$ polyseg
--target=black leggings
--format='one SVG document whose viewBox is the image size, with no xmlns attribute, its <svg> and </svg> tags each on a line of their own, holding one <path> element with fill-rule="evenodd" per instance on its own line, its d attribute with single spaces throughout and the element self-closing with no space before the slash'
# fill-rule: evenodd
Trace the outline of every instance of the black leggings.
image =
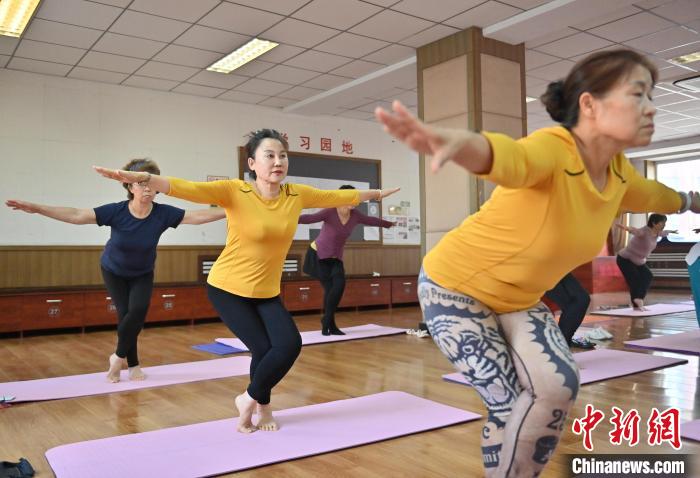
<svg viewBox="0 0 700 478">
<path fill-rule="evenodd" d="M 102 274 L 107 289 L 117 310 L 118 320 L 118 339 L 115 354 L 121 358 L 126 358 L 129 368 L 139 365 L 137 346 L 138 336 L 143 327 L 149 307 L 152 293 L 154 276 L 153 272 L 132 278 L 122 277 L 102 268 Z"/>
<path fill-rule="evenodd" d="M 570 272 L 563 279 L 558 282 L 554 288 L 544 294 L 546 297 L 556 303 L 562 311 L 558 324 L 561 331 L 568 344 L 571 345 L 572 338 L 584 319 L 590 302 L 590 296 L 587 292 Z"/>
<path fill-rule="evenodd" d="M 626 281 L 630 291 L 630 296 L 633 303 L 635 299 L 644 299 L 646 296 L 653 279 L 653 274 L 647 265 L 638 265 L 619 255 L 616 258 L 617 264 L 623 275 Z"/>
<path fill-rule="evenodd" d="M 301 350 L 301 336 L 291 315 L 285 308 L 279 296 L 266 299 L 247 298 L 230 293 L 207 284 L 208 297 L 223 321 L 228 327 L 250 350 L 252 357 L 250 369 L 250 383 L 246 392 L 261 405 L 269 404 L 272 389 L 290 370 Z"/>
<path fill-rule="evenodd" d="M 324 290 L 324 313 L 321 324 L 325 328 L 337 328 L 335 321 L 335 313 L 342 298 L 346 282 L 343 261 L 333 258 L 319 260 L 319 279 Z"/>
</svg>

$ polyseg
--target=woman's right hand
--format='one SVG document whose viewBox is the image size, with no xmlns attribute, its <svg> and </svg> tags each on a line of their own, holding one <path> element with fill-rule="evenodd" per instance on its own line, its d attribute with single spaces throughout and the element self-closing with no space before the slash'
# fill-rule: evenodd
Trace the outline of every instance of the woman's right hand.
<svg viewBox="0 0 700 478">
<path fill-rule="evenodd" d="M 39 206 L 33 203 L 19 200 L 7 200 L 5 204 L 14 210 L 20 210 L 31 214 L 39 212 Z"/>
<path fill-rule="evenodd" d="M 116 180 L 123 183 L 136 183 L 149 180 L 151 176 L 149 172 L 139 172 L 120 170 L 106 168 L 97 166 L 93 166 L 95 171 L 104 177 Z"/>
</svg>

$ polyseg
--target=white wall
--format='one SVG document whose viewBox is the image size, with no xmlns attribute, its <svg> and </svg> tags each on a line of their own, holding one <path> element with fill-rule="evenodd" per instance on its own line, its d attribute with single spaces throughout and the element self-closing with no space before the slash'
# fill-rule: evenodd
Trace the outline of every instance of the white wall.
<svg viewBox="0 0 700 478">
<path fill-rule="evenodd" d="M 309 117 L 283 114 L 280 110 L 219 100 L 0 69 L 0 154 L 2 199 L 20 199 L 47 204 L 88 208 L 125 199 L 125 191 L 119 184 L 102 178 L 91 170 L 93 164 L 119 168 L 132 157 L 149 157 L 157 162 L 164 174 L 195 180 L 205 180 L 207 175 L 238 177 L 237 148 L 245 143 L 244 135 L 249 131 L 264 127 L 274 128 L 289 134 L 290 150 L 300 150 L 297 136 L 306 135 L 312 138 L 310 153 L 320 153 L 320 137 L 327 137 L 333 140 L 333 151 L 327 154 L 342 156 L 341 143 L 345 138 L 353 143 L 354 157 L 381 159 L 383 187 L 401 186 L 400 192 L 384 201 L 384 215 L 390 205 L 410 200 L 412 211 L 419 211 L 418 156 L 401 145 L 396 143 L 375 123 L 335 117 Z M 107 240 L 109 229 L 92 226 L 75 226 L 1 207 L 0 212 L 0 245 L 102 245 Z M 224 244 L 226 226 L 221 222 L 202 226 L 183 226 L 165 233 L 160 244 Z M 166 197 L 159 197 L 158 201 L 190 208 L 201 207 Z"/>
</svg>

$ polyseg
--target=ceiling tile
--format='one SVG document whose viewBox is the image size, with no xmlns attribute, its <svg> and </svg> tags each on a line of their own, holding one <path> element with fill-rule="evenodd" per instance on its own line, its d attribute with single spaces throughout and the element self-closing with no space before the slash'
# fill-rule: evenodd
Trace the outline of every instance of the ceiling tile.
<svg viewBox="0 0 700 478">
<path fill-rule="evenodd" d="M 104 4 L 123 8 L 127 7 L 131 2 L 133 0 L 90 0 L 96 3 Z"/>
<path fill-rule="evenodd" d="M 180 83 L 176 81 L 136 76 L 130 76 L 121 84 L 125 85 L 156 90 L 166 91 L 172 89 Z"/>
<path fill-rule="evenodd" d="M 92 51 L 89 51 L 80 62 L 79 66 L 110 71 L 125 73 L 132 73 L 137 70 L 143 64 L 145 60 L 111 54 Z"/>
<path fill-rule="evenodd" d="M 525 49 L 525 67 L 526 71 L 532 69 L 536 68 L 559 61 L 557 57 L 545 54 L 535 50 L 529 49 Z"/>
<path fill-rule="evenodd" d="M 271 97 L 257 104 L 271 107 L 282 108 L 296 102 L 296 100 L 284 98 L 276 97 Z"/>
<path fill-rule="evenodd" d="M 30 40 L 22 40 L 15 52 L 15 56 L 24 58 L 40 60 L 71 65 L 73 65 L 79 61 L 81 57 L 85 54 L 86 50 Z"/>
<path fill-rule="evenodd" d="M 222 57 L 220 53 L 197 49 L 176 45 L 169 45 L 152 59 L 164 62 L 199 68 L 206 68 Z"/>
<path fill-rule="evenodd" d="M 119 18 L 110 28 L 109 31 L 158 41 L 171 42 L 178 36 L 188 28 L 190 24 L 179 21 L 127 10 Z"/>
<path fill-rule="evenodd" d="M 438 2 L 431 2 L 423 0 L 403 0 L 391 6 L 391 9 L 397 11 L 436 22 L 440 22 L 461 13 L 478 5 L 484 0 L 442 0 Z"/>
<path fill-rule="evenodd" d="M 359 107 L 354 110 L 373 114 L 375 109 L 379 107 L 383 108 L 388 111 L 391 111 L 392 107 L 392 102 L 379 100 L 375 100 L 375 101 Z"/>
<path fill-rule="evenodd" d="M 566 77 L 575 63 L 567 60 L 563 60 L 558 62 L 528 71 L 528 75 L 539 79 L 551 81 L 555 81 Z"/>
<path fill-rule="evenodd" d="M 375 98 L 359 97 L 360 98 L 349 99 L 344 101 L 340 103 L 341 110 L 345 110 L 349 109 L 352 110 L 370 103 L 372 103 L 377 100 Z"/>
<path fill-rule="evenodd" d="M 10 55 L 13 53 L 19 42 L 19 38 L 10 37 L 6 36 L 0 36 L 0 54 Z"/>
<path fill-rule="evenodd" d="M 276 63 L 281 63 L 288 59 L 293 57 L 304 51 L 304 48 L 283 44 L 279 44 L 278 46 L 271 50 L 267 52 L 259 58 L 263 58 L 266 61 Z"/>
<path fill-rule="evenodd" d="M 448 25 L 461 29 L 465 29 L 473 26 L 486 27 L 505 19 L 518 14 L 523 10 L 494 1 L 489 1 L 443 22 Z"/>
<path fill-rule="evenodd" d="M 358 0 L 312 0 L 311 2 L 295 12 L 292 16 L 297 19 L 342 30 L 345 30 L 368 18 L 382 10 L 381 8 Z"/>
<path fill-rule="evenodd" d="M 667 68 L 661 69 L 659 71 L 659 81 L 666 81 L 678 79 L 678 77 L 682 75 L 686 77 L 689 72 L 690 71 L 686 68 L 678 66 L 672 66 Z M 700 64 L 696 66 L 696 72 L 699 68 Z M 689 65 L 692 66 L 693 64 Z"/>
<path fill-rule="evenodd" d="M 295 85 L 303 83 L 319 75 L 319 72 L 296 68 L 284 65 L 276 65 L 257 76 L 260 78 Z"/>
<path fill-rule="evenodd" d="M 681 27 L 675 27 L 669 29 L 647 35 L 625 42 L 625 45 L 647 52 L 652 53 L 669 49 L 677 46 L 700 41 L 700 34 Z"/>
<path fill-rule="evenodd" d="M 291 85 L 256 78 L 252 78 L 236 87 L 236 90 L 245 92 L 265 95 L 269 96 L 278 94 L 285 90 L 289 89 Z"/>
<path fill-rule="evenodd" d="M 498 0 L 501 2 L 521 9 L 528 10 L 547 3 L 552 0 Z"/>
<path fill-rule="evenodd" d="M 225 74 L 203 70 L 187 80 L 189 83 L 226 89 L 232 88 L 249 79 L 248 77 L 241 76 L 230 73 L 229 74 Z"/>
<path fill-rule="evenodd" d="M 41 4 L 36 16 L 38 18 L 103 30 L 107 29 L 117 18 L 123 11 L 123 9 L 115 7 L 91 2 L 83 0 L 44 0 Z"/>
<path fill-rule="evenodd" d="M 567 58 L 606 47 L 612 45 L 612 42 L 594 36 L 587 33 L 578 33 L 578 34 L 536 47 L 537 51 L 543 52 L 563 58 Z"/>
<path fill-rule="evenodd" d="M 203 25 L 218 28 L 236 33 L 256 36 L 284 18 L 279 15 L 244 6 L 223 2 L 197 23 Z M 268 37 L 262 37 L 268 39 Z"/>
<path fill-rule="evenodd" d="M 418 48 L 451 35 L 460 31 L 461 30 L 443 25 L 436 25 L 400 41 L 401 44 L 411 47 Z"/>
<path fill-rule="evenodd" d="M 250 40 L 250 36 L 230 32 L 198 25 L 194 25 L 175 40 L 174 43 L 185 46 L 226 54 L 230 53 Z"/>
<path fill-rule="evenodd" d="M 342 112 L 335 115 L 336 116 L 353 119 L 362 120 L 373 120 L 375 115 L 365 112 L 357 110 L 347 110 Z"/>
<path fill-rule="evenodd" d="M 368 3 L 384 7 L 389 7 L 393 5 L 394 4 L 398 3 L 398 0 L 364 0 Z"/>
<path fill-rule="evenodd" d="M 635 5 L 641 8 L 650 9 L 658 6 L 664 4 L 671 3 L 669 2 L 673 0 L 635 0 Z"/>
<path fill-rule="evenodd" d="M 255 104 L 266 99 L 270 95 L 263 95 L 243 92 L 241 91 L 232 90 L 222 94 L 217 98 L 236 102 L 243 103 Z"/>
<path fill-rule="evenodd" d="M 213 98 L 221 94 L 227 90 L 223 89 L 185 83 L 179 85 L 171 90 L 171 91 L 179 93 Z"/>
<path fill-rule="evenodd" d="M 232 3 L 235 3 L 252 7 L 286 16 L 290 14 L 310 1 L 308 0 L 236 0 Z"/>
<path fill-rule="evenodd" d="M 665 59 L 672 59 L 684 55 L 696 52 L 700 49 L 700 42 L 695 42 L 686 44 L 673 48 L 666 49 L 655 53 L 658 56 Z"/>
<path fill-rule="evenodd" d="M 33 40 L 85 49 L 89 49 L 102 34 L 100 30 L 93 29 L 44 20 L 39 18 L 34 18 L 24 33 L 22 38 Z"/>
<path fill-rule="evenodd" d="M 337 75 L 355 78 L 358 78 L 377 70 L 384 68 L 384 65 L 368 62 L 361 60 L 355 60 L 332 71 L 332 73 Z"/>
<path fill-rule="evenodd" d="M 388 65 L 413 57 L 416 55 L 415 49 L 401 45 L 395 44 L 366 56 L 363 59 L 367 61 L 371 61 Z"/>
<path fill-rule="evenodd" d="M 194 22 L 206 14 L 217 5 L 219 4 L 219 0 L 203 0 L 179 2 L 174 2 L 171 0 L 135 0 L 129 6 L 129 10 L 132 10 L 187 22 Z"/>
<path fill-rule="evenodd" d="M 92 50 L 101 52 L 133 57 L 138 58 L 148 59 L 164 48 L 168 44 L 146 39 L 106 32 L 98 42 L 93 46 Z"/>
<path fill-rule="evenodd" d="M 600 26 L 641 12 L 640 8 L 630 5 L 624 7 L 605 14 L 571 26 L 573 26 L 581 30 L 586 30 Z"/>
<path fill-rule="evenodd" d="M 540 45 L 552 42 L 553 41 L 573 35 L 579 33 L 575 30 L 567 27 L 567 28 L 546 34 L 542 36 L 529 41 L 525 43 L 526 48 L 535 48 Z"/>
<path fill-rule="evenodd" d="M 401 101 L 405 106 L 410 107 L 417 106 L 418 102 L 418 96 L 416 92 L 412 91 L 405 91 L 392 97 L 387 97 L 383 99 L 392 101 L 397 100 Z"/>
<path fill-rule="evenodd" d="M 268 62 L 262 60 L 256 59 L 236 69 L 235 72 L 238 75 L 250 77 L 254 77 L 258 76 L 262 72 L 266 71 L 276 64 Z"/>
<path fill-rule="evenodd" d="M 8 55 L 0 55 L 0 68 L 3 68 L 8 63 L 10 58 L 12 58 Z"/>
<path fill-rule="evenodd" d="M 311 70 L 323 72 L 327 72 L 351 61 L 352 59 L 344 57 L 316 51 L 312 50 L 309 50 L 283 63 L 288 65 Z"/>
<path fill-rule="evenodd" d="M 434 23 L 398 12 L 385 10 L 354 27 L 349 31 L 359 34 L 391 42 L 395 42 L 415 34 L 435 24 Z"/>
<path fill-rule="evenodd" d="M 128 77 L 128 74 L 112 72 L 108 71 L 91 69 L 79 67 L 75 67 L 71 71 L 68 77 L 99 82 L 118 84 Z"/>
<path fill-rule="evenodd" d="M 313 88 L 318 88 L 324 90 L 329 90 L 353 80 L 350 78 L 327 74 L 323 74 L 311 80 L 307 81 L 304 85 L 305 86 Z"/>
<path fill-rule="evenodd" d="M 683 23 L 700 18 L 700 3 L 696 0 L 676 0 L 653 9 L 652 13 L 679 23 Z"/>
<path fill-rule="evenodd" d="M 25 71 L 51 75 L 65 76 L 72 67 L 69 65 L 47 62 L 36 60 L 13 57 L 5 67 L 9 69 Z"/>
<path fill-rule="evenodd" d="M 199 69 L 184 66 L 167 64 L 154 61 L 149 61 L 136 72 L 140 76 L 144 76 L 179 81 L 184 81 L 199 71 Z"/>
<path fill-rule="evenodd" d="M 273 27 L 260 34 L 262 38 L 276 42 L 296 45 L 309 48 L 322 42 L 341 32 L 339 30 L 332 29 L 290 18 L 287 18 Z"/>
<path fill-rule="evenodd" d="M 299 86 L 297 86 L 284 91 L 279 96 L 290 99 L 298 100 L 302 100 L 316 95 L 322 93 L 324 90 Z"/>
<path fill-rule="evenodd" d="M 644 12 L 589 30 L 596 35 L 617 42 L 621 42 L 641 36 L 645 33 L 651 33 L 674 26 L 672 23 L 660 17 Z"/>
<path fill-rule="evenodd" d="M 314 47 L 315 50 L 347 56 L 355 58 L 360 58 L 372 52 L 386 47 L 390 43 L 370 38 L 349 33 L 342 33 Z"/>
</svg>

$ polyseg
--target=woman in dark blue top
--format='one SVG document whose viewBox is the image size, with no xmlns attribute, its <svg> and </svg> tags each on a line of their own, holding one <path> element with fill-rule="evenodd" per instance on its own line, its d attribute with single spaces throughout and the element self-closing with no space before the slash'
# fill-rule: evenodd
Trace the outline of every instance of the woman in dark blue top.
<svg viewBox="0 0 700 478">
<path fill-rule="evenodd" d="M 147 182 L 122 185 L 127 191 L 128 201 L 108 204 L 91 209 L 47 206 L 18 200 L 7 200 L 6 205 L 16 210 L 39 214 L 71 224 L 94 224 L 111 227 L 111 233 L 101 258 L 102 274 L 108 291 L 116 308 L 119 321 L 116 351 L 109 358 L 108 380 L 115 383 L 120 380 L 120 371 L 127 362 L 130 380 L 142 380 L 146 377 L 138 365 L 137 338 L 143 326 L 150 303 L 157 246 L 162 233 L 170 227 L 175 228 L 180 224 L 202 224 L 225 218 L 225 211 L 220 209 L 188 211 L 169 205 L 154 203 L 156 192 L 151 190 Z M 149 159 L 136 159 L 129 162 L 123 169 L 131 171 L 142 171 L 154 174 L 161 174 L 157 164 Z"/>
</svg>

